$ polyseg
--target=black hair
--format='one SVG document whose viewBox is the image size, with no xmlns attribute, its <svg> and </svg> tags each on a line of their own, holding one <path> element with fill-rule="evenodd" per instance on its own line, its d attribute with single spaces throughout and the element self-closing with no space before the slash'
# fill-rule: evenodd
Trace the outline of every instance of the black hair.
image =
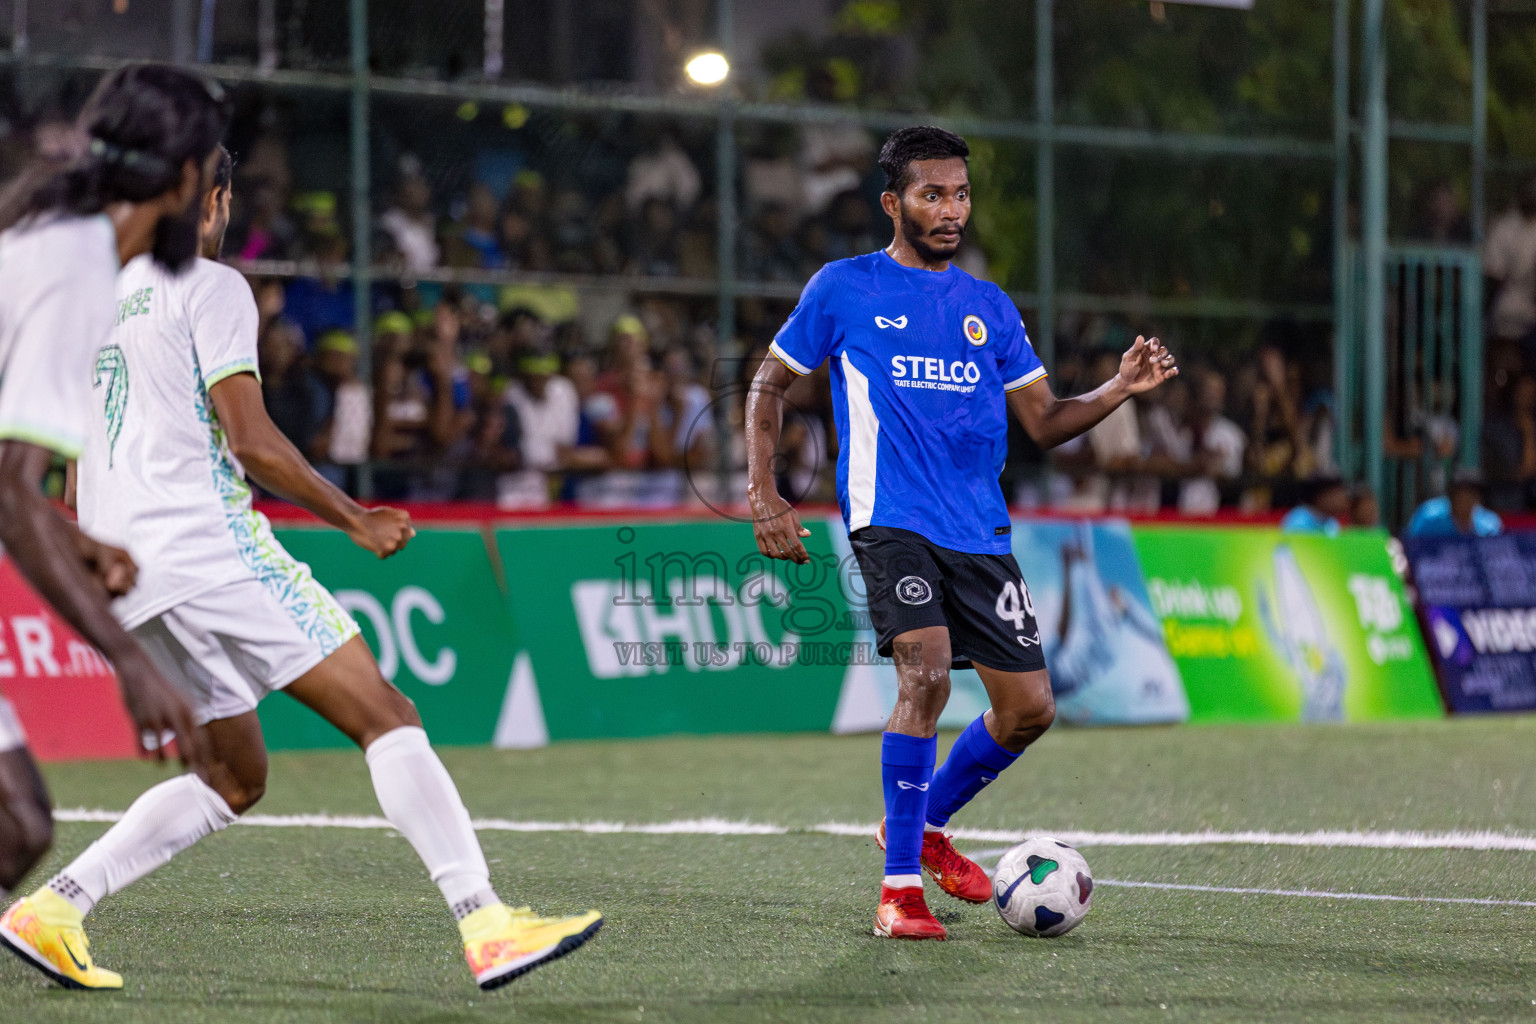
<svg viewBox="0 0 1536 1024">
<path fill-rule="evenodd" d="M 27 217 L 55 211 L 79 215 L 96 214 L 113 202 L 146 202 L 179 185 L 186 160 L 203 161 L 224 136 L 231 114 L 230 102 L 219 84 L 182 70 L 161 64 L 128 65 L 104 76 L 77 119 L 74 152 L 38 156 L 0 195 L 0 231 Z"/>
<path fill-rule="evenodd" d="M 215 194 L 229 189 L 232 180 L 233 168 L 233 159 L 227 148 L 220 144 L 218 148 L 218 156 L 210 191 Z"/>
<path fill-rule="evenodd" d="M 1458 468 L 1452 475 L 1447 490 L 1447 494 L 1462 489 L 1475 490 L 1481 498 L 1486 489 L 1486 481 L 1484 475 L 1479 469 L 1472 467 Z"/>
<path fill-rule="evenodd" d="M 507 310 L 499 317 L 499 326 L 504 329 L 509 330 L 516 328 L 525 318 L 531 320 L 540 325 L 544 323 L 543 318 L 534 310 L 528 306 L 518 305 Z"/>
<path fill-rule="evenodd" d="M 957 134 L 936 126 L 912 126 L 899 129 L 891 134 L 884 143 L 879 154 L 878 163 L 886 175 L 886 190 L 900 195 L 912 182 L 915 176 L 910 165 L 915 161 L 951 158 L 968 159 L 970 149 L 964 139 Z"/>
<path fill-rule="evenodd" d="M 1336 474 L 1322 474 L 1302 481 L 1299 489 L 1303 503 L 1309 505 L 1314 505 L 1322 499 L 1324 495 L 1336 489 L 1342 489 L 1348 492 L 1348 485 L 1342 477 Z"/>
</svg>

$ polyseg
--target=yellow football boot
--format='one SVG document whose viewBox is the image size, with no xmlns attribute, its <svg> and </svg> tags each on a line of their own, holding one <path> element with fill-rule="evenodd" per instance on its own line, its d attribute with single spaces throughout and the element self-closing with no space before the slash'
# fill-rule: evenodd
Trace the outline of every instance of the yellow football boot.
<svg viewBox="0 0 1536 1024">
<path fill-rule="evenodd" d="M 89 941 L 82 928 L 83 917 L 75 906 L 45 886 L 33 895 L 17 901 L 0 918 L 0 942 L 18 957 L 64 987 L 83 990 L 115 990 L 124 987 L 121 975 L 95 966 L 89 952 Z"/>
<path fill-rule="evenodd" d="M 465 957 L 482 991 L 497 988 L 534 969 L 574 951 L 594 936 L 604 923 L 598 911 L 562 918 L 539 918 L 528 907 L 512 908 L 499 904 L 479 909 L 461 920 L 460 927 L 465 943 Z"/>
</svg>

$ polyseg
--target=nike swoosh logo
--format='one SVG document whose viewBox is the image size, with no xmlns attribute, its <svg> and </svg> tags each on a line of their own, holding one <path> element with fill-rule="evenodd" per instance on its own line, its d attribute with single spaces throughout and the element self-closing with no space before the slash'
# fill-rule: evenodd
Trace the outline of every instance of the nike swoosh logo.
<svg viewBox="0 0 1536 1024">
<path fill-rule="evenodd" d="M 1013 893 L 1016 889 L 1029 875 L 1027 874 L 1021 874 L 1005 891 L 1000 894 L 996 895 L 996 901 L 999 908 L 1006 909 Z"/>
<path fill-rule="evenodd" d="M 82 971 L 89 971 L 88 965 L 80 961 L 75 955 L 67 940 L 61 937 L 59 942 L 65 949 L 70 958 L 78 969 Z"/>
<path fill-rule="evenodd" d="M 897 780 L 898 789 L 911 790 L 927 791 L 930 784 L 916 784 L 901 780 Z"/>
<path fill-rule="evenodd" d="M 908 320 L 907 316 L 904 315 L 894 319 L 889 319 L 882 316 L 876 316 L 875 321 L 878 327 L 882 329 L 890 328 L 903 329 L 907 326 Z"/>
</svg>

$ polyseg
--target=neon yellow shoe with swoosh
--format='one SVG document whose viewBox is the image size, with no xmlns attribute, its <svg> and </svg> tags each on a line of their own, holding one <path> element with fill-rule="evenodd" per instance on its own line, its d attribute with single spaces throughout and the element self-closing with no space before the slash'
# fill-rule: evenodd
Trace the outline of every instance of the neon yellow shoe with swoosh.
<svg viewBox="0 0 1536 1024">
<path fill-rule="evenodd" d="M 64 987 L 83 990 L 115 990 L 124 987 L 121 975 L 95 966 L 89 952 L 89 941 L 81 927 L 82 915 L 72 904 L 46 887 L 14 903 L 0 919 L 0 943 L 21 959 Z"/>
<path fill-rule="evenodd" d="M 539 918 L 528 907 L 512 908 L 500 904 L 479 909 L 462 920 L 460 926 L 465 942 L 465 957 L 480 988 L 486 990 L 497 988 L 534 969 L 570 953 L 590 940 L 604 924 L 602 916 L 597 910 L 562 918 Z"/>
</svg>

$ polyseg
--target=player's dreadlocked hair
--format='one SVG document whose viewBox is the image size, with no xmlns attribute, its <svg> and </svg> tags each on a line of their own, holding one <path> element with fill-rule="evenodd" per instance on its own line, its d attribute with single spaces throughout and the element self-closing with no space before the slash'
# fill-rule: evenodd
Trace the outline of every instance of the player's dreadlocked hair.
<svg viewBox="0 0 1536 1024">
<path fill-rule="evenodd" d="M 115 201 L 145 202 L 179 184 L 185 160 L 203 161 L 225 134 L 232 110 L 223 89 L 216 83 L 165 65 L 142 64 L 123 67 L 107 75 L 95 90 L 77 119 L 71 143 L 58 151 L 41 153 L 0 196 L 0 231 L 29 216 L 54 211 L 83 215 L 96 214 Z"/>
<path fill-rule="evenodd" d="M 964 159 L 969 157 L 969 148 L 963 137 L 937 126 L 913 126 L 899 129 L 891 134 L 882 146 L 878 159 L 879 165 L 886 174 L 886 190 L 900 195 L 912 182 L 914 174 L 911 165 L 915 161 L 958 157 Z"/>
</svg>

